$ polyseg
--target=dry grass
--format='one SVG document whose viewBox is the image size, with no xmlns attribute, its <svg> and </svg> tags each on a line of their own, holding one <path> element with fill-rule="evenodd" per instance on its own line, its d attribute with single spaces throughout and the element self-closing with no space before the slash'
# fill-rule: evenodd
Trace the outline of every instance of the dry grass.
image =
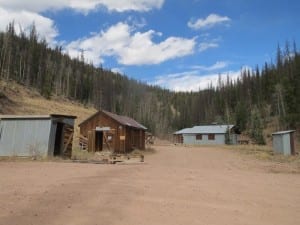
<svg viewBox="0 0 300 225">
<path fill-rule="evenodd" d="M 78 117 L 78 122 L 80 122 L 96 111 L 96 109 L 89 107 L 84 106 L 84 105 L 74 101 L 71 101 L 63 97 L 59 96 L 52 96 L 50 100 L 43 97 L 35 90 L 27 88 L 14 82 L 5 82 L 0 80 L 0 90 L 15 104 L 11 110 L 13 114 L 21 115 L 24 114 L 49 114 L 53 113 L 58 114 L 65 114 L 74 115 Z M 5 114 L 6 112 L 2 113 Z"/>
<path fill-rule="evenodd" d="M 94 159 L 95 155 L 94 153 L 91 153 L 85 150 L 81 150 L 77 147 L 75 147 L 74 149 L 73 147 L 71 159 L 74 160 L 87 160 Z"/>
<path fill-rule="evenodd" d="M 265 145 L 267 146 L 253 145 L 231 145 L 229 146 L 225 146 L 225 148 L 230 149 L 241 152 L 241 153 L 253 156 L 258 159 L 276 162 L 285 163 L 292 163 L 299 164 L 300 167 L 300 155 L 298 154 L 292 156 L 287 156 L 273 152 L 272 147 Z"/>
</svg>

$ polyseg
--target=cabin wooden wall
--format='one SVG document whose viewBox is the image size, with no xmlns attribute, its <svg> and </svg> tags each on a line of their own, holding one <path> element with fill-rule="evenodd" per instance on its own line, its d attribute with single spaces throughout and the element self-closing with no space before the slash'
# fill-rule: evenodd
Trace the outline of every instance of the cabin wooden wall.
<svg viewBox="0 0 300 225">
<path fill-rule="evenodd" d="M 127 127 L 126 132 L 126 149 L 139 149 L 144 150 L 145 148 L 145 131 L 140 129 L 130 128 L 132 127 Z"/>
<path fill-rule="evenodd" d="M 173 142 L 176 143 L 183 143 L 183 135 L 181 134 L 174 134 L 173 137 Z"/>
</svg>

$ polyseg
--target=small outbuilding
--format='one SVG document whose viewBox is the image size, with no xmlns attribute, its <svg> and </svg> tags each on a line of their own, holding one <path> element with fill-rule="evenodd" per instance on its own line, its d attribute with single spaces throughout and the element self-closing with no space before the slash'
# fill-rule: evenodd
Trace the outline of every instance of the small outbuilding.
<svg viewBox="0 0 300 225">
<path fill-rule="evenodd" d="M 145 149 L 145 131 L 148 129 L 130 117 L 118 115 L 104 110 L 100 110 L 79 124 L 80 132 L 80 143 L 82 147 L 86 141 L 87 150 L 91 152 L 100 151 L 105 149 L 116 152 L 121 153 L 126 153 L 131 151 L 134 149 Z"/>
<path fill-rule="evenodd" d="M 26 157 L 31 156 L 41 156 L 39 157 L 54 156 L 71 157 L 72 151 L 72 145 L 74 129 L 74 122 L 77 116 L 53 114 L 48 115 L 0 115 L 0 156 L 22 156 Z"/>
<path fill-rule="evenodd" d="M 273 143 L 273 150 L 278 153 L 280 153 L 286 155 L 294 155 L 295 153 L 294 136 L 295 130 L 288 130 L 286 131 L 282 131 L 274 133 L 272 133 Z"/>
<path fill-rule="evenodd" d="M 226 144 L 226 136 L 228 133 L 228 142 L 232 144 L 236 144 L 237 143 L 238 135 L 235 131 L 234 129 L 234 125 L 206 125 L 204 126 L 195 126 L 191 128 L 185 128 L 174 133 L 173 136 L 174 143 L 176 143 L 194 145 L 218 144 Z"/>
</svg>

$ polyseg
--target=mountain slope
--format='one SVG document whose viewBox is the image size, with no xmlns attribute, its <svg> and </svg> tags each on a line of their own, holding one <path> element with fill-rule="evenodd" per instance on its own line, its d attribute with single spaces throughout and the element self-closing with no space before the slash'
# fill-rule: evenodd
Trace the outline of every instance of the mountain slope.
<svg viewBox="0 0 300 225">
<path fill-rule="evenodd" d="M 33 29 L 28 38 L 25 34 L 15 35 L 14 26 L 10 25 L 5 33 L 0 33 L 0 80 L 7 82 L 11 80 L 31 89 L 48 99 L 58 100 L 67 99 L 116 113 L 132 117 L 146 126 L 153 133 L 160 136 L 164 136 L 182 128 L 202 124 L 208 124 L 213 122 L 222 123 L 230 123 L 238 125 L 242 131 L 247 132 L 256 142 L 261 144 L 265 143 L 262 130 L 273 120 L 277 120 L 274 127 L 268 134 L 277 130 L 290 129 L 300 129 L 300 55 L 294 42 L 292 50 L 288 42 L 284 49 L 278 48 L 275 63 L 265 63 L 261 69 L 257 66 L 255 70 L 248 69 L 241 72 L 240 78 L 235 82 L 229 78 L 225 83 L 220 79 L 218 86 L 195 92 L 175 92 L 157 87 L 150 86 L 103 68 L 98 68 L 85 62 L 84 55 L 76 59 L 71 59 L 68 55 L 64 54 L 61 47 L 49 48 L 45 41 L 39 41 L 37 35 Z M 9 105 L 13 104 L 18 107 L 10 98 L 5 97 L 7 90 L 3 90 L 0 96 L 3 110 L 10 111 Z M 43 103 L 39 101 L 34 108 L 40 108 Z M 23 109 L 19 107 L 17 111 L 21 113 Z"/>
<path fill-rule="evenodd" d="M 77 116 L 75 124 L 75 136 L 79 135 L 78 134 L 78 129 L 77 125 L 82 121 L 98 110 L 92 107 L 87 107 L 77 102 L 68 100 L 68 99 L 58 96 L 54 96 L 51 100 L 44 97 L 39 94 L 36 90 L 27 88 L 12 81 L 7 82 L 7 81 L 0 80 L 0 114 L 27 115 L 37 115 L 58 114 L 62 114 L 73 115 Z"/>
</svg>

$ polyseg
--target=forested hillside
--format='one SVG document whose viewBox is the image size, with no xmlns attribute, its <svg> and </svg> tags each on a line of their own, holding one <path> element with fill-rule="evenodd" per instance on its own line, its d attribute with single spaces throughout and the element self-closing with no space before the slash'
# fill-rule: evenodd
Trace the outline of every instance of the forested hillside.
<svg viewBox="0 0 300 225">
<path fill-rule="evenodd" d="M 46 99 L 54 95 L 61 96 L 103 109 L 133 117 L 148 127 L 150 131 L 158 135 L 164 135 L 185 127 L 212 122 L 237 124 L 242 131 L 246 131 L 259 143 L 263 143 L 262 128 L 272 122 L 275 129 L 299 129 L 300 125 L 300 56 L 295 44 L 286 43 L 284 50 L 277 48 L 276 62 L 266 62 L 262 68 L 257 67 L 254 71 L 247 70 L 241 71 L 241 78 L 234 82 L 229 79 L 224 83 L 220 80 L 218 86 L 197 92 L 175 92 L 156 87 L 150 86 L 129 78 L 124 75 L 117 74 L 103 68 L 97 68 L 90 64 L 85 63 L 83 55 L 77 59 L 72 59 L 67 55 L 63 53 L 61 47 L 50 48 L 45 41 L 40 41 L 34 27 L 32 29 L 28 37 L 23 33 L 17 36 L 11 23 L 6 32 L 0 34 L 0 79 L 7 80 L 13 80 L 28 87 L 37 89 Z M 6 95 L 3 91 L 0 95 Z"/>
</svg>

